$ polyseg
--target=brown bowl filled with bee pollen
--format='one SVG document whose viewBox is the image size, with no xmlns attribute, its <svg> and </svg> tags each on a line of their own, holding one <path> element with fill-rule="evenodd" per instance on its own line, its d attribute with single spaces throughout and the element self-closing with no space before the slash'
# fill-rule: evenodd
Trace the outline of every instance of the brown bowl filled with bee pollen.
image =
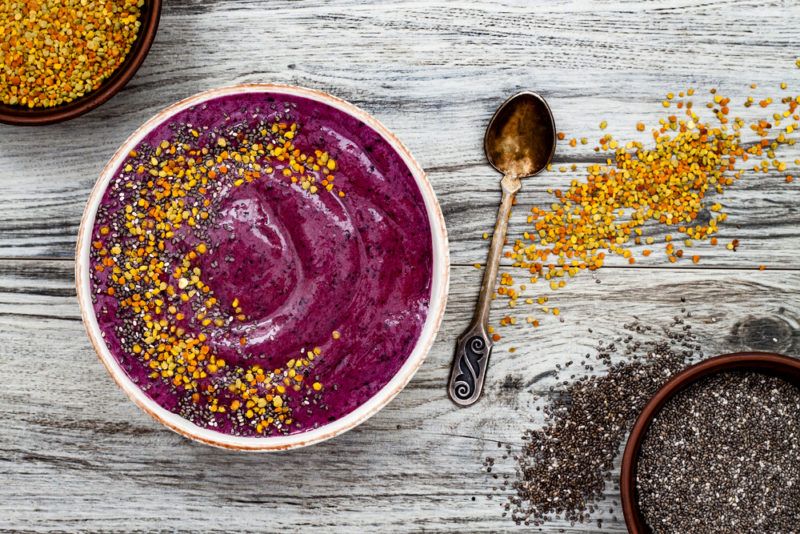
<svg viewBox="0 0 800 534">
<path fill-rule="evenodd" d="M 84 5 L 78 0 L 44 0 L 36 4 L 15 0 L 0 6 L 0 57 L 4 57 L 0 69 L 0 122 L 15 125 L 46 125 L 75 118 L 105 103 L 128 83 L 142 64 L 155 38 L 161 13 L 162 0 L 126 0 L 100 5 L 93 3 Z"/>
</svg>

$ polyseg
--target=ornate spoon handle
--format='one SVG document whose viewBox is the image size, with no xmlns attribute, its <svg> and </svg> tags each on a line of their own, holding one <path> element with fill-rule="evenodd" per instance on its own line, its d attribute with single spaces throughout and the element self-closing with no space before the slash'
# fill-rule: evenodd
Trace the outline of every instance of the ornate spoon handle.
<svg viewBox="0 0 800 534">
<path fill-rule="evenodd" d="M 492 239 L 477 306 L 471 324 L 463 334 L 458 338 L 449 385 L 449 395 L 454 402 L 461 406 L 469 406 L 477 401 L 482 392 L 486 371 L 493 346 L 493 342 L 487 333 L 488 317 L 497 277 L 500 259 L 507 232 L 509 217 L 514 198 L 521 186 L 520 179 L 507 175 L 501 180 L 502 192 L 502 200 L 497 216 L 496 225 Z"/>
</svg>

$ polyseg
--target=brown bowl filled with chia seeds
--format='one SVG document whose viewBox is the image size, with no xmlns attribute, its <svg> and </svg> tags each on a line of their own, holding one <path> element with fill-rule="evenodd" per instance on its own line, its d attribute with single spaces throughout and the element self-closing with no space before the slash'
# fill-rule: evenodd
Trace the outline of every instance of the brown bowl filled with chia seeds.
<svg viewBox="0 0 800 534">
<path fill-rule="evenodd" d="M 620 486 L 626 524 L 630 533 L 695 532 L 797 532 L 800 515 L 800 360 L 776 354 L 751 352 L 718 356 L 688 368 L 666 383 L 647 404 L 633 427 L 623 455 Z"/>
<path fill-rule="evenodd" d="M 46 125 L 75 118 L 105 103 L 125 86 L 142 64 L 154 40 L 160 17 L 162 0 L 122 0 L 109 3 L 74 0 L 45 0 L 35 3 L 13 0 L 0 5 L 0 55 L 3 59 L 0 69 L 0 122 L 15 125 Z"/>
</svg>

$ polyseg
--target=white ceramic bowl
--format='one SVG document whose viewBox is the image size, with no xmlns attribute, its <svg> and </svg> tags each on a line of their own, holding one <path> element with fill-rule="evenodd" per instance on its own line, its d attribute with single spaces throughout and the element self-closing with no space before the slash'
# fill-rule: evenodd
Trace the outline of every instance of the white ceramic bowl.
<svg viewBox="0 0 800 534">
<path fill-rule="evenodd" d="M 421 364 L 433 344 L 445 310 L 449 278 L 448 243 L 443 215 L 433 190 L 423 170 L 403 144 L 387 129 L 367 113 L 351 104 L 322 92 L 298 87 L 274 84 L 246 84 L 203 92 L 168 107 L 141 126 L 118 150 L 104 168 L 90 196 L 81 221 L 76 252 L 76 286 L 82 317 L 90 339 L 100 359 L 116 382 L 137 405 L 154 418 L 177 433 L 206 444 L 237 450 L 262 451 L 277 451 L 310 445 L 336 436 L 360 424 L 380 410 L 405 387 Z M 301 96 L 329 105 L 365 123 L 381 135 L 401 156 L 415 179 L 424 200 L 431 230 L 433 256 L 431 296 L 428 314 L 419 339 L 403 365 L 387 384 L 365 403 L 343 417 L 313 430 L 284 436 L 256 437 L 236 436 L 201 427 L 163 408 L 144 393 L 126 374 L 110 351 L 101 334 L 92 303 L 90 289 L 90 255 L 91 235 L 100 202 L 111 179 L 129 152 L 153 129 L 180 111 L 208 100 L 228 95 L 261 92 Z"/>
</svg>

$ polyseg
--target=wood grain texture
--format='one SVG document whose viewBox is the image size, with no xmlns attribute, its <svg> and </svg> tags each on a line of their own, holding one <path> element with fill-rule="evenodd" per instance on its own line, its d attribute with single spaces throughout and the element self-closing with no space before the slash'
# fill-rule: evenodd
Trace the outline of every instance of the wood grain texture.
<svg viewBox="0 0 800 534">
<path fill-rule="evenodd" d="M 549 375 L 557 363 L 581 357 L 600 339 L 607 339 L 619 332 L 619 322 L 635 315 L 647 322 L 665 321 L 685 308 L 693 311 L 692 323 L 704 339 L 708 354 L 753 349 L 798 353 L 800 310 L 800 273 L 721 270 L 623 269 L 597 273 L 600 285 L 590 276 L 578 278 L 558 294 L 564 323 L 550 316 L 539 329 L 524 327 L 502 329 L 505 339 L 493 356 L 484 399 L 474 410 L 457 410 L 445 395 L 453 342 L 471 314 L 479 272 L 471 267 L 456 267 L 453 275 L 464 282 L 453 287 L 450 307 L 435 348 L 409 388 L 379 414 L 357 429 L 314 448 L 275 455 L 238 454 L 194 444 L 162 428 L 128 401 L 95 358 L 82 330 L 70 281 L 71 263 L 64 261 L 42 261 L 31 271 L 28 262 L 5 262 L 0 272 L 0 348 L 3 376 L 0 474 L 6 482 L 0 489 L 0 528 L 113 530 L 144 529 L 278 530 L 296 525 L 316 532 L 367 530 L 449 532 L 499 532 L 511 526 L 500 518 L 500 495 L 487 499 L 495 482 L 479 469 L 484 455 L 497 453 L 497 442 L 518 445 L 521 431 L 538 420 L 531 409 L 533 394 L 545 394 L 554 381 Z M 624 527 L 609 516 L 608 527 L 619 532 Z M 617 499 L 613 487 L 608 488 L 608 500 Z M 497 307 L 494 321 L 505 311 Z M 592 530 L 591 524 L 574 530 Z"/>
<path fill-rule="evenodd" d="M 479 0 L 384 2 L 338 1 L 176 0 L 166 2 L 159 35 L 144 66 L 128 87 L 103 107 L 69 123 L 36 129 L 0 127 L 0 482 L 0 531 L 114 531 L 503 532 L 514 526 L 500 516 L 500 496 L 488 499 L 495 481 L 480 470 L 482 459 L 501 443 L 519 444 L 522 430 L 539 421 L 531 408 L 533 394 L 547 392 L 555 365 L 584 354 L 600 339 L 614 336 L 622 322 L 635 315 L 650 323 L 662 322 L 688 308 L 709 355 L 751 348 L 800 354 L 800 184 L 785 184 L 781 173 L 744 177 L 720 199 L 731 214 L 720 240 L 741 239 L 739 252 L 701 246 L 702 264 L 667 266 L 659 253 L 632 268 L 616 260 L 596 274 L 582 273 L 556 294 L 537 286 L 562 312 L 560 319 L 522 308 L 514 315 L 536 314 L 543 326 L 504 328 L 489 371 L 484 398 L 473 410 L 458 410 L 445 396 L 454 339 L 469 322 L 481 273 L 469 265 L 483 261 L 499 195 L 499 179 L 482 160 L 482 131 L 496 104 L 523 87 L 541 92 L 552 106 L 559 131 L 597 139 L 601 119 L 620 139 L 640 139 L 635 122 L 655 123 L 663 112 L 660 103 L 667 91 L 716 86 L 734 99 L 781 95 L 777 85 L 784 80 L 798 93 L 800 70 L 794 68 L 799 3 L 725 0 L 484 2 Z M 96 359 L 83 330 L 72 284 L 72 258 L 79 220 L 88 193 L 105 162 L 130 133 L 155 112 L 178 99 L 215 86 L 258 81 L 294 83 L 328 91 L 371 112 L 404 141 L 428 172 L 447 219 L 454 265 L 448 310 L 434 350 L 407 389 L 381 413 L 351 432 L 313 448 L 275 455 L 236 454 L 193 444 L 157 425 L 123 396 Z M 563 187 L 576 174 L 551 172 L 525 183 L 512 219 L 512 233 L 521 231 L 528 208 L 550 202 L 547 187 Z M 555 166 L 598 161 L 591 147 L 568 149 L 558 148 Z M 597 526 L 554 523 L 545 531 L 596 532 Z M 621 513 L 607 513 L 603 531 L 624 532 Z M 497 301 L 492 322 L 509 312 Z M 608 487 L 604 509 L 617 497 L 613 487 Z M 800 147 L 793 147 L 784 160 L 800 159 Z"/>
</svg>

